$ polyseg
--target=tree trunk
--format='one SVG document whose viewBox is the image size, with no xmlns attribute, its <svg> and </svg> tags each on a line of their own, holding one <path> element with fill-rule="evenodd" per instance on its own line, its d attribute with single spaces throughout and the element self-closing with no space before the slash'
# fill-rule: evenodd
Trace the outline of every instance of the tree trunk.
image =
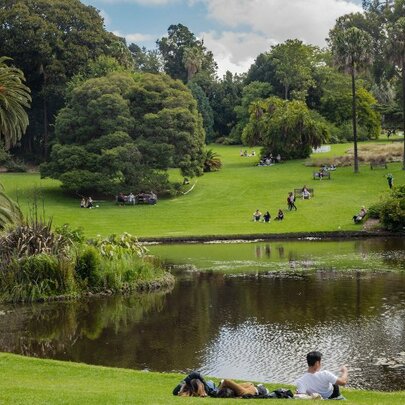
<svg viewBox="0 0 405 405">
<path fill-rule="evenodd" d="M 352 82 L 352 120 L 353 130 L 354 152 L 354 173 L 358 173 L 359 172 L 358 161 L 357 138 L 357 123 L 356 102 L 356 97 L 355 76 L 355 69 L 353 61 L 352 64 L 351 68 Z"/>
<path fill-rule="evenodd" d="M 402 96 L 403 118 L 403 135 L 404 139 L 403 162 L 403 168 L 401 169 L 405 170 L 405 61 L 403 61 L 402 66 Z"/>
<path fill-rule="evenodd" d="M 44 130 L 43 137 L 43 153 L 45 161 L 47 160 L 48 154 L 48 117 L 47 104 L 46 93 L 47 77 L 45 71 L 43 74 L 44 78 L 43 87 L 43 126 L 44 124 L 43 132 Z"/>
</svg>

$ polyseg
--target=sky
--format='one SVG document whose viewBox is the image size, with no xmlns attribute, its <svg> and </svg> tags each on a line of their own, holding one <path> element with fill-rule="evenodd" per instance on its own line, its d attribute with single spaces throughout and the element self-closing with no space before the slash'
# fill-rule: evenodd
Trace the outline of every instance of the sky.
<svg viewBox="0 0 405 405">
<path fill-rule="evenodd" d="M 128 44 L 133 42 L 149 49 L 155 49 L 156 40 L 167 34 L 167 30 L 170 25 L 180 23 L 188 27 L 199 39 L 203 39 L 206 47 L 211 50 L 218 65 L 218 74 L 220 78 L 228 70 L 234 73 L 246 72 L 259 54 L 269 50 L 271 46 L 289 39 L 297 38 L 307 43 L 323 47 L 330 28 L 332 28 L 337 17 L 347 13 L 361 11 L 361 0 L 81 0 L 85 4 L 93 6 L 103 15 L 106 29 L 126 39 Z"/>
</svg>

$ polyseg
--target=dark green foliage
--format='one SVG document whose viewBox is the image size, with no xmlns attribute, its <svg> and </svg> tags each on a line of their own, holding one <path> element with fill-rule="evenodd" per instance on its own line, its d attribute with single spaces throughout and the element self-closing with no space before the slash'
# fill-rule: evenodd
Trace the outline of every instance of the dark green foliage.
<svg viewBox="0 0 405 405">
<path fill-rule="evenodd" d="M 201 117 L 198 113 L 196 102 L 188 89 L 181 82 L 172 80 L 167 75 L 112 73 L 105 77 L 90 79 L 81 83 L 72 90 L 69 103 L 59 114 L 56 121 L 56 131 L 59 143 L 53 146 L 49 163 L 41 165 L 41 176 L 60 179 L 67 191 L 88 195 L 94 192 L 108 194 L 115 194 L 124 190 L 135 192 L 150 190 L 160 194 L 171 190 L 166 171 L 169 167 L 179 167 L 186 176 L 201 175 L 203 163 L 204 132 Z"/>
<path fill-rule="evenodd" d="M 205 129 L 206 142 L 209 143 L 213 140 L 214 134 L 213 127 L 214 123 L 213 112 L 208 99 L 201 87 L 193 81 L 187 84 L 191 91 L 194 97 L 197 102 L 197 106 L 198 110 L 202 117 L 203 121 L 204 131 Z"/>
<path fill-rule="evenodd" d="M 83 250 L 79 252 L 76 262 L 75 269 L 76 278 L 82 282 L 83 282 L 85 286 L 90 286 L 94 288 L 98 286 L 100 281 L 100 277 L 99 273 L 100 271 L 101 257 L 99 251 L 93 246 L 89 245 L 84 247 Z"/>
<path fill-rule="evenodd" d="M 378 211 L 378 215 L 383 226 L 387 229 L 392 231 L 403 232 L 405 231 L 405 185 L 400 185 L 400 186 L 393 188 L 389 196 L 373 208 L 374 211 Z"/>
<path fill-rule="evenodd" d="M 250 146 L 257 145 L 263 145 L 262 156 L 273 154 L 274 155 L 280 154 L 283 160 L 290 159 L 305 158 L 309 156 L 313 147 L 318 147 L 328 139 L 328 129 L 320 116 L 308 109 L 304 102 L 300 101 L 290 101 L 282 100 L 276 97 L 270 97 L 269 99 L 252 103 L 250 108 L 251 114 L 249 122 L 245 128 L 243 134 L 244 142 Z"/>
<path fill-rule="evenodd" d="M 212 52 L 208 51 L 204 46 L 202 41 L 196 39 L 195 35 L 185 26 L 181 24 L 170 25 L 168 29 L 168 35 L 158 40 L 157 44 L 159 51 L 164 63 L 164 71 L 173 78 L 181 80 L 186 84 L 188 77 L 188 70 L 184 62 L 185 56 L 186 49 L 196 48 L 201 53 L 200 70 L 206 72 L 211 76 L 215 74 L 216 68 L 216 64 L 214 60 Z"/>
<path fill-rule="evenodd" d="M 367 216 L 371 218 L 381 219 L 380 220 L 384 228 L 391 231 L 401 232 L 405 232 L 405 185 L 401 185 L 393 188 L 390 192 L 388 196 L 384 196 L 381 200 L 370 207 L 368 211 Z"/>
<path fill-rule="evenodd" d="M 26 150 L 39 152 L 41 146 L 46 154 L 52 132 L 53 118 L 63 103 L 66 83 L 92 60 L 103 54 L 109 55 L 116 58 L 120 64 L 128 67 L 131 60 L 130 54 L 122 40 L 104 29 L 103 19 L 94 7 L 87 6 L 77 0 L 4 0 L 0 12 L 0 55 L 7 55 L 13 58 L 15 65 L 23 71 L 32 92 L 32 110 L 30 114 L 30 125 L 26 135 L 23 139 L 23 146 Z"/>
<path fill-rule="evenodd" d="M 204 172 L 211 172 L 220 170 L 222 166 L 222 163 L 219 154 L 218 154 L 211 149 L 210 149 L 205 152 L 204 168 Z"/>
</svg>

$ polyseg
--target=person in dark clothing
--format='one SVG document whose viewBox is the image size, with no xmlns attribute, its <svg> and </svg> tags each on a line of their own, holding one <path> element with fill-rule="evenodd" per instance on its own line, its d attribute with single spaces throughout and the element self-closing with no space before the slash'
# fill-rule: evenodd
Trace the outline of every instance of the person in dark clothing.
<svg viewBox="0 0 405 405">
<path fill-rule="evenodd" d="M 294 192 L 289 192 L 287 199 L 288 206 L 288 210 L 291 211 L 293 209 L 297 210 L 297 208 L 295 204 L 295 197 L 293 193 Z"/>
<path fill-rule="evenodd" d="M 263 216 L 264 221 L 265 223 L 269 223 L 271 218 L 271 216 L 269 212 L 270 211 L 266 211 L 266 212 Z"/>
<path fill-rule="evenodd" d="M 280 208 L 277 215 L 278 216 L 274 219 L 279 220 L 283 220 L 284 218 L 284 214 L 282 210 Z"/>
</svg>

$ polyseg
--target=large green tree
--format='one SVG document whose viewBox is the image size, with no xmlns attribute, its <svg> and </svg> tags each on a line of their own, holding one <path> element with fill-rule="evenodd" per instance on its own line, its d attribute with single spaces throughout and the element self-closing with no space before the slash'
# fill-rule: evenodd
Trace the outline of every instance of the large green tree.
<svg viewBox="0 0 405 405">
<path fill-rule="evenodd" d="M 157 45 L 164 62 L 164 71 L 173 78 L 182 80 L 185 83 L 199 70 L 206 72 L 213 77 L 216 72 L 217 66 L 214 60 L 212 52 L 207 50 L 202 41 L 197 39 L 193 33 L 185 26 L 181 24 L 170 25 L 168 29 L 168 35 L 163 37 L 157 41 Z"/>
<path fill-rule="evenodd" d="M 357 123 L 356 100 L 356 72 L 367 64 L 371 58 L 371 37 L 367 32 L 355 27 L 345 27 L 337 26 L 329 32 L 329 40 L 331 48 L 336 64 L 350 73 L 352 84 L 352 119 L 353 131 L 354 153 L 354 173 L 359 172 L 357 141 Z"/>
<path fill-rule="evenodd" d="M 243 132 L 243 140 L 249 145 L 263 145 L 262 155 L 276 154 L 280 154 L 283 159 L 290 159 L 305 158 L 309 156 L 313 147 L 318 147 L 328 140 L 328 132 L 321 117 L 316 112 L 310 111 L 304 102 L 297 100 L 290 101 L 281 99 L 276 97 L 271 97 L 267 99 L 258 101 L 252 103 L 250 109 L 251 114 L 249 122 Z"/>
<path fill-rule="evenodd" d="M 136 192 L 149 189 L 160 192 L 169 188 L 166 170 L 170 167 L 179 167 L 185 176 L 201 175 L 204 161 L 204 132 L 201 116 L 197 110 L 197 105 L 190 91 L 182 83 L 162 74 L 133 74 L 126 72 L 115 72 L 103 77 L 90 79 L 80 84 L 72 90 L 66 107 L 61 110 L 56 120 L 56 133 L 58 142 L 52 149 L 50 162 L 41 166 L 41 175 L 60 179 L 66 189 L 72 192 L 87 193 L 91 192 L 114 193 L 124 190 Z"/>
<path fill-rule="evenodd" d="M 270 58 L 275 68 L 275 75 L 277 79 L 284 87 L 284 99 L 296 99 L 305 100 L 309 88 L 315 84 L 313 77 L 313 71 L 316 60 L 314 56 L 316 52 L 316 48 L 312 46 L 303 44 L 301 40 L 293 39 L 272 47 L 270 53 Z"/>
<path fill-rule="evenodd" d="M 21 138 L 25 132 L 29 122 L 26 109 L 30 107 L 31 98 L 29 88 L 24 84 L 25 80 L 22 71 L 13 67 L 9 67 L 5 62 L 11 58 L 4 57 L 0 57 L 0 141 L 3 141 L 6 150 L 15 145 Z"/>
<path fill-rule="evenodd" d="M 84 5 L 78 0 L 2 0 L 0 7 L 0 54 L 12 57 L 16 66 L 24 72 L 28 85 L 32 92 L 32 109 L 30 113 L 30 125 L 23 141 L 24 150 L 36 153 L 40 151 L 46 156 L 48 149 L 49 139 L 52 132 L 54 117 L 64 101 L 64 92 L 67 81 L 91 60 L 102 54 L 107 54 L 113 56 L 127 67 L 132 61 L 130 54 L 122 40 L 105 30 L 102 18 L 94 7 Z"/>
</svg>

